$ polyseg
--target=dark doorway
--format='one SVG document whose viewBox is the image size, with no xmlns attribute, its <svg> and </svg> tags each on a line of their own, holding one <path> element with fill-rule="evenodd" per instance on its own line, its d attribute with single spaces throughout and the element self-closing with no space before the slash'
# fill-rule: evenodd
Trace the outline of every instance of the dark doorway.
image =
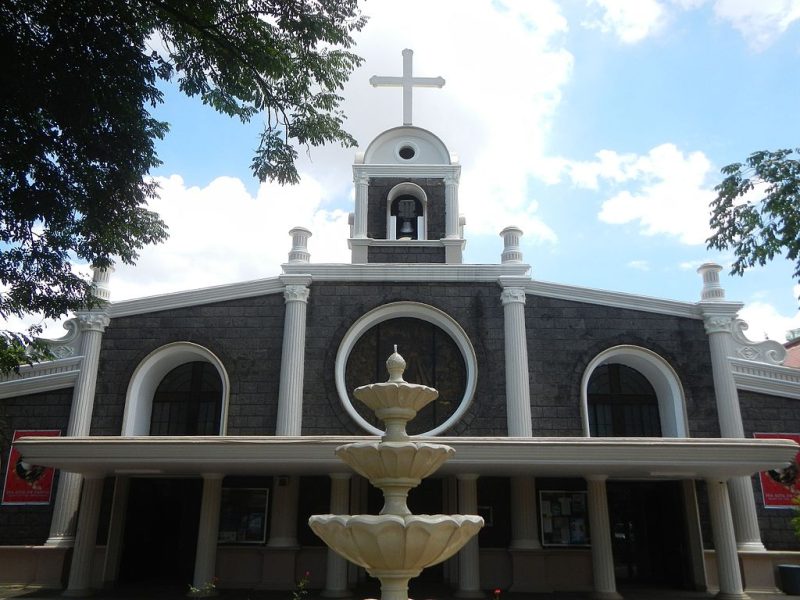
<svg viewBox="0 0 800 600">
<path fill-rule="evenodd" d="M 690 561 L 688 543 L 686 536 L 686 522 L 680 482 L 609 482 L 607 487 L 612 541 L 616 579 L 619 584 L 647 585 L 681 589 L 690 588 Z"/>
<path fill-rule="evenodd" d="M 136 478 L 131 480 L 119 578 L 121 583 L 150 583 L 187 585 L 192 582 L 193 578 L 202 486 L 202 479 L 166 479 Z"/>
</svg>

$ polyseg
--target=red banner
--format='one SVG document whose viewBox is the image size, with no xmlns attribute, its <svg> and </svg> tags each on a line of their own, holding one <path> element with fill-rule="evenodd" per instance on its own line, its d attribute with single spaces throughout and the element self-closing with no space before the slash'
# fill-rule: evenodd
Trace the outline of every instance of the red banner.
<svg viewBox="0 0 800 600">
<path fill-rule="evenodd" d="M 6 468 L 6 473 L 2 501 L 3 505 L 38 505 L 50 503 L 55 469 L 33 465 L 24 461 L 19 453 L 12 443 Z M 56 437 L 61 435 L 60 430 L 16 430 L 13 437 L 13 441 L 23 437 Z"/>
<path fill-rule="evenodd" d="M 798 452 L 791 464 L 783 469 L 775 469 L 759 473 L 764 504 L 764 508 L 790 508 L 794 507 L 793 499 L 800 494 L 800 452 Z M 776 433 L 753 433 L 754 438 L 761 439 L 789 439 L 800 443 L 800 434 Z"/>
</svg>

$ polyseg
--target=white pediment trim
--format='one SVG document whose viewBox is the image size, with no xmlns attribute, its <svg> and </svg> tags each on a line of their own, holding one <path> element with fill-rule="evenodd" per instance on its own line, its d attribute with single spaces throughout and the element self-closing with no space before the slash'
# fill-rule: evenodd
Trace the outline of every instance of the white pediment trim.
<svg viewBox="0 0 800 600">
<path fill-rule="evenodd" d="M 573 301 L 642 311 L 695 319 L 703 319 L 696 304 L 625 293 L 566 285 L 540 281 L 530 281 L 522 284 L 527 294 Z"/>
<path fill-rule="evenodd" d="M 109 316 L 113 318 L 206 304 L 257 296 L 280 293 L 285 289 L 285 284 L 277 277 L 262 279 L 166 294 L 112 303 L 109 308 Z"/>
</svg>

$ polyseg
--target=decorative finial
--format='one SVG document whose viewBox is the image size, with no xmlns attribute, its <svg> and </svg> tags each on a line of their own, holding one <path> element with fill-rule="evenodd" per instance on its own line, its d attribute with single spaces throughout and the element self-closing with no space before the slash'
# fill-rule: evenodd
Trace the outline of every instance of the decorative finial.
<svg viewBox="0 0 800 600">
<path fill-rule="evenodd" d="M 369 81 L 373 87 L 402 87 L 403 91 L 403 125 L 409 126 L 412 125 L 412 91 L 413 87 L 435 87 L 440 88 L 444 86 L 445 80 L 441 77 L 413 77 L 412 72 L 413 50 L 409 49 L 402 50 L 403 60 L 403 73 L 402 77 L 389 76 L 372 76 Z"/>
<path fill-rule="evenodd" d="M 396 383 L 404 382 L 403 376 L 406 366 L 406 362 L 403 358 L 397 351 L 397 345 L 394 345 L 394 353 L 387 359 L 386 364 L 390 376 L 387 382 Z"/>
</svg>

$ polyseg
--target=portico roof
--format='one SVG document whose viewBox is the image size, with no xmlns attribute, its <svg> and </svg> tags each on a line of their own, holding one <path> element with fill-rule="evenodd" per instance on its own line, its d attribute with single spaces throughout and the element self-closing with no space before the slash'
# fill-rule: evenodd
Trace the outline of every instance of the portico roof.
<svg viewBox="0 0 800 600">
<path fill-rule="evenodd" d="M 514 438 L 438 437 L 412 440 L 447 444 L 456 448 L 456 455 L 440 469 L 439 474 L 515 475 L 524 473 L 539 476 L 579 477 L 601 475 L 613 478 L 645 478 L 678 479 L 728 478 L 786 466 L 800 449 L 794 441 L 778 439 L 663 438 Z M 350 471 L 349 467 L 336 458 L 333 450 L 341 444 L 379 439 L 371 436 L 242 437 L 238 436 L 181 437 L 116 437 L 23 438 L 14 442 L 26 462 L 89 475 L 189 475 L 212 474 L 251 475 L 322 474 Z"/>
</svg>

